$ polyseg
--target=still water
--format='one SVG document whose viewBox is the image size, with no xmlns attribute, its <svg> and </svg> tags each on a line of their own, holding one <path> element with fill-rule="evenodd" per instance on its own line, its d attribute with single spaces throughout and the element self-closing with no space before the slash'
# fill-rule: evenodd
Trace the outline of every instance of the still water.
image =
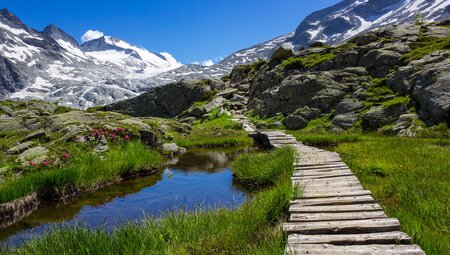
<svg viewBox="0 0 450 255">
<path fill-rule="evenodd" d="M 103 227 L 109 230 L 121 224 L 131 221 L 138 222 L 148 216 L 158 217 L 169 211 L 178 210 L 212 209 L 219 207 L 225 207 L 232 208 L 238 206 L 247 199 L 250 195 L 233 184 L 232 172 L 229 168 L 230 164 L 240 154 L 256 150 L 254 147 L 245 149 L 200 149 L 190 150 L 185 154 L 173 159 L 171 163 L 167 168 L 152 176 L 125 181 L 91 193 L 84 194 L 68 204 L 51 204 L 37 210 L 21 221 L 7 228 L 0 231 L 1 246 L 19 246 L 22 242 L 39 235 L 50 229 L 61 225 L 70 227 L 80 224 L 84 224 L 93 228 Z"/>
</svg>

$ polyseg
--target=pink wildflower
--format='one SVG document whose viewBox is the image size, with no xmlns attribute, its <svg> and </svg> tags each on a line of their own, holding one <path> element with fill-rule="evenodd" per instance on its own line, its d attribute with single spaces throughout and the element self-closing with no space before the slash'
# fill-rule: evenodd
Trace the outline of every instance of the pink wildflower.
<svg viewBox="0 0 450 255">
<path fill-rule="evenodd" d="M 71 154 L 65 153 L 61 156 L 63 156 L 63 158 L 67 159 L 68 157 L 69 159 L 70 155 Z"/>
<path fill-rule="evenodd" d="M 41 163 L 45 166 L 48 166 L 49 164 L 49 162 L 47 161 L 45 161 Z"/>
<path fill-rule="evenodd" d="M 33 161 L 31 160 L 28 162 L 30 166 L 34 166 L 37 164 Z"/>
<path fill-rule="evenodd" d="M 129 136 L 127 135 L 125 135 L 125 139 L 128 140 L 129 138 Z"/>
</svg>

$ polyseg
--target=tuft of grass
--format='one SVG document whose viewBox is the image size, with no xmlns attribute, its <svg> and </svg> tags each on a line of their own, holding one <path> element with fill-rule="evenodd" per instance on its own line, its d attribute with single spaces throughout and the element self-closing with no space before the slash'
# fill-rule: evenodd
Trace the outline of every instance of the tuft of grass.
<svg viewBox="0 0 450 255">
<path fill-rule="evenodd" d="M 241 125 L 235 122 L 228 116 L 226 114 L 219 116 L 213 112 L 210 118 L 207 119 L 202 122 L 194 124 L 192 131 L 188 135 L 176 134 L 174 140 L 177 145 L 188 148 L 197 147 L 221 147 L 236 146 L 251 145 L 253 141 L 243 129 Z"/>
<path fill-rule="evenodd" d="M 428 139 L 372 136 L 368 136 L 357 142 L 339 144 L 335 149 L 358 177 L 365 188 L 371 190 L 374 196 L 390 217 L 396 217 L 400 220 L 402 229 L 413 238 L 414 243 L 418 243 L 427 254 L 446 254 L 450 249 L 450 198 L 450 171 L 450 149 L 444 144 L 450 144 L 449 139 Z"/>
<path fill-rule="evenodd" d="M 331 114 L 327 114 L 315 119 L 309 121 L 307 125 L 302 131 L 307 132 L 324 132 L 328 130 L 333 127 L 332 123 L 333 113 L 329 113 Z"/>
<path fill-rule="evenodd" d="M 298 57 L 291 57 L 285 60 L 281 63 L 281 66 L 287 70 L 292 69 L 312 68 L 322 63 L 330 60 L 334 58 L 336 56 L 332 53 L 324 54 L 319 53 L 315 53 L 308 56 L 300 58 Z"/>
<path fill-rule="evenodd" d="M 363 136 L 359 134 L 351 134 L 341 133 L 337 134 L 323 133 L 312 133 L 306 132 L 299 130 L 301 131 L 294 131 L 290 132 L 297 140 L 307 145 L 313 146 L 324 147 L 334 146 L 338 145 L 342 143 L 347 143 L 358 142 L 362 140 Z"/>
<path fill-rule="evenodd" d="M 419 38 L 417 42 L 412 43 L 411 46 L 413 50 L 403 56 L 403 61 L 406 63 L 423 58 L 425 56 L 437 51 L 444 50 L 450 50 L 450 35 L 443 38 L 431 37 L 427 37 L 423 36 Z"/>
<path fill-rule="evenodd" d="M 388 101 L 382 103 L 382 106 L 386 108 L 389 108 L 393 106 L 404 104 L 409 105 L 409 104 L 411 100 L 409 97 L 396 97 Z"/>
<path fill-rule="evenodd" d="M 283 254 L 286 243 L 286 237 L 281 228 L 279 223 L 283 220 L 293 194 L 290 179 L 281 177 L 291 173 L 293 164 L 292 150 L 282 149 L 269 155 L 282 154 L 290 160 L 283 169 L 273 168 L 274 175 L 273 186 L 262 190 L 256 193 L 253 199 L 249 200 L 237 209 L 222 209 L 210 211 L 197 211 L 192 213 L 178 212 L 169 213 L 162 219 L 149 218 L 140 224 L 130 223 L 120 227 L 110 232 L 104 229 L 93 230 L 85 226 L 80 226 L 74 229 L 63 228 L 55 229 L 45 234 L 43 238 L 33 240 L 16 249 L 4 250 L 3 253 L 14 254 L 60 254 L 61 250 L 66 254 L 100 254 L 107 250 L 109 254 L 264 254 Z M 260 154 L 252 157 L 261 158 Z M 258 161 L 258 165 L 266 162 Z"/>
<path fill-rule="evenodd" d="M 114 147 L 105 155 L 104 159 L 90 153 L 82 153 L 78 155 L 67 165 L 60 168 L 51 168 L 30 173 L 21 177 L 9 179 L 0 185 L 0 203 L 8 202 L 25 196 L 35 192 L 42 195 L 55 190 L 56 189 L 70 186 L 74 188 L 83 189 L 88 189 L 109 182 L 116 181 L 121 178 L 143 170 L 149 170 L 160 166 L 163 162 L 163 158 L 159 152 L 147 149 L 141 142 L 135 141 Z"/>
<path fill-rule="evenodd" d="M 291 177 L 293 170 L 293 164 L 295 157 L 295 152 L 290 146 L 272 151 L 268 153 L 253 153 L 240 156 L 233 164 L 232 167 L 236 180 L 247 185 L 256 187 L 274 185 L 274 183 L 281 179 L 288 179 Z"/>
</svg>

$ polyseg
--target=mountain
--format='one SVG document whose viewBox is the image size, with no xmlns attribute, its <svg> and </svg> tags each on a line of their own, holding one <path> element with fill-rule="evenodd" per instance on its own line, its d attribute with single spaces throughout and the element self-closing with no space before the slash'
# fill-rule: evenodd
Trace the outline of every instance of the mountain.
<svg viewBox="0 0 450 255">
<path fill-rule="evenodd" d="M 420 14 L 424 20 L 429 22 L 450 17 L 450 0 L 382 0 L 346 0 L 322 10 L 313 13 L 305 18 L 297 28 L 294 35 L 289 41 L 295 44 L 306 46 L 315 41 L 321 41 L 333 45 L 339 44 L 348 39 L 364 32 L 376 29 L 382 26 L 409 23 L 414 21 L 417 14 Z"/>
<path fill-rule="evenodd" d="M 120 39 L 109 36 L 104 36 L 96 39 L 88 41 L 81 45 L 81 49 L 85 54 L 94 58 L 102 62 L 108 62 L 132 72 L 129 78 L 144 78 L 153 76 L 157 74 L 177 68 L 181 66 L 170 54 L 165 52 L 161 53 L 155 53 L 128 43 Z"/>
<path fill-rule="evenodd" d="M 142 93 L 151 87 L 165 83 L 162 79 L 143 79 L 182 66 L 169 53 L 156 54 L 132 45 L 122 40 L 110 37 L 105 37 L 90 41 L 80 46 L 75 39 L 53 24 L 48 26 L 41 32 L 30 28 L 23 23 L 14 15 L 5 9 L 0 11 L 0 97 L 14 99 L 40 99 L 58 102 L 64 105 L 81 108 L 104 104 L 136 96 Z"/>
</svg>

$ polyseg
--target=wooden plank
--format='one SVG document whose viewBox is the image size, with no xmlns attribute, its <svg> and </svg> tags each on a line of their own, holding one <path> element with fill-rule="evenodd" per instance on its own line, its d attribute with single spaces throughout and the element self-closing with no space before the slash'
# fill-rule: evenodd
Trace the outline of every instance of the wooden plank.
<svg viewBox="0 0 450 255">
<path fill-rule="evenodd" d="M 334 213 L 336 212 L 330 213 L 292 213 L 290 216 L 290 222 L 301 222 L 322 221 L 328 221 L 351 220 L 373 219 L 382 218 L 388 218 L 383 211 L 366 211 L 364 212 L 354 212 Z"/>
<path fill-rule="evenodd" d="M 334 205 L 353 204 L 360 203 L 358 204 L 373 203 L 375 201 L 372 196 L 368 195 L 364 195 L 366 196 L 362 196 L 340 197 L 320 198 L 312 199 L 308 199 L 292 200 L 291 202 L 292 204 L 296 204 L 304 206 L 325 205 Z"/>
<path fill-rule="evenodd" d="M 309 179 L 303 180 L 302 177 L 293 177 L 291 178 L 293 182 L 304 185 L 316 183 L 324 184 L 335 183 L 355 182 L 358 182 L 359 184 L 359 180 L 354 176 L 347 176 L 343 177 L 326 178 L 318 179 Z"/>
<path fill-rule="evenodd" d="M 351 170 L 349 169 L 329 169 L 331 170 L 321 171 L 308 171 L 298 170 L 294 170 L 293 175 L 296 176 L 308 176 L 323 175 L 338 174 L 342 173 L 346 173 L 353 174 Z"/>
<path fill-rule="evenodd" d="M 351 245 L 374 244 L 411 244 L 411 238 L 406 234 L 402 232 L 398 231 L 393 231 L 391 232 L 374 233 L 364 234 L 354 234 L 332 235 L 314 235 L 292 234 L 288 236 L 288 243 L 291 244 L 324 244 L 322 243 L 337 245 Z"/>
<path fill-rule="evenodd" d="M 302 198 L 308 199 L 309 198 L 322 198 L 335 197 L 342 196 L 340 197 L 353 196 L 368 195 L 372 195 L 371 191 L 365 190 L 345 190 L 343 191 L 332 191 L 312 192 L 314 193 L 308 192 L 303 192 L 302 194 Z"/>
<path fill-rule="evenodd" d="M 283 223 L 283 229 L 285 232 L 307 234 L 347 234 L 370 233 L 393 231 L 397 231 L 400 230 L 400 225 L 399 221 L 395 218 L 382 218 L 378 219 L 351 220 L 343 221 L 329 221 L 311 222 L 307 222 Z"/>
<path fill-rule="evenodd" d="M 305 206 L 298 204 L 291 204 L 289 208 L 289 212 L 294 213 L 294 212 L 299 213 L 314 213 L 312 212 L 321 213 L 329 213 L 346 212 L 350 212 L 373 211 L 381 211 L 382 209 L 381 205 L 374 203 L 376 204 L 356 204 L 338 205 L 334 205 L 312 206 Z"/>
<path fill-rule="evenodd" d="M 344 164 L 336 165 L 322 165 L 315 167 L 302 167 L 296 166 L 294 163 L 294 169 L 299 170 L 307 171 L 318 170 L 323 170 L 338 169 L 345 168 L 343 169 L 348 169 L 348 166 Z"/>
<path fill-rule="evenodd" d="M 347 177 L 354 176 L 354 174 L 350 172 L 344 172 L 340 173 L 334 173 L 326 175 L 321 174 L 317 175 L 302 175 L 304 176 L 299 175 L 295 175 L 292 177 L 299 177 L 303 179 L 304 180 L 308 180 L 323 179 L 339 177 Z"/>
<path fill-rule="evenodd" d="M 332 192 L 333 191 L 341 191 L 359 190 L 363 190 L 363 188 L 359 182 L 344 182 L 346 183 L 326 184 L 319 183 L 313 184 L 292 184 L 295 186 L 297 185 L 299 189 L 300 190 L 304 193 L 315 193 L 328 191 Z"/>
<path fill-rule="evenodd" d="M 337 246 L 329 244 L 288 244 L 286 248 L 286 254 L 295 255 L 304 254 L 319 255 L 370 255 L 374 254 L 379 255 L 425 255 L 425 253 L 421 250 L 419 246 L 415 245 L 363 245 L 341 246 Z"/>
</svg>

